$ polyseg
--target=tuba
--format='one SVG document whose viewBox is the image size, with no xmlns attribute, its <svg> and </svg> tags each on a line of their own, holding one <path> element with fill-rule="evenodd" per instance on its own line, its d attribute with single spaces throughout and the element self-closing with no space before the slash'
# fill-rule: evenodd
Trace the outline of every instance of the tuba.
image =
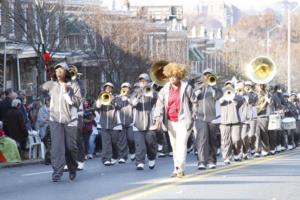
<svg viewBox="0 0 300 200">
<path fill-rule="evenodd" d="M 107 92 L 101 92 L 98 96 L 98 97 L 96 101 L 96 107 L 98 107 L 98 108 L 102 105 L 111 105 L 111 103 L 113 99 L 113 98 L 112 94 L 111 94 Z"/>
<path fill-rule="evenodd" d="M 169 62 L 164 60 L 162 60 L 155 63 L 151 66 L 149 74 L 152 81 L 159 86 L 164 86 L 167 82 L 168 81 L 167 77 L 163 74 L 163 70 L 165 66 L 169 64 Z"/>
<path fill-rule="evenodd" d="M 247 69 L 246 67 L 248 77 L 254 82 L 260 84 L 264 84 L 268 83 L 273 79 L 277 72 L 277 67 L 272 59 L 268 57 L 262 56 L 260 56 L 255 58 L 247 65 Z"/>
</svg>

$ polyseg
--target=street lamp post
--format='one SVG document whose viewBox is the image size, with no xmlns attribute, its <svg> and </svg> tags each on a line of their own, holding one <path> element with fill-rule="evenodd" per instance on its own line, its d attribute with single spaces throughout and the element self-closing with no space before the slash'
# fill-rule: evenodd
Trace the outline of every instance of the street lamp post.
<svg viewBox="0 0 300 200">
<path fill-rule="evenodd" d="M 270 42 L 270 33 L 276 29 L 277 28 L 281 28 L 282 26 L 278 24 L 272 27 L 272 28 L 267 31 L 267 56 L 269 56 L 269 52 Z"/>
<path fill-rule="evenodd" d="M 287 82 L 288 92 L 290 95 L 291 91 L 291 14 L 299 7 L 299 3 L 297 6 L 292 9 L 289 8 L 287 12 L 288 31 L 287 42 L 287 61 L 288 69 L 287 74 L 288 84 Z"/>
</svg>

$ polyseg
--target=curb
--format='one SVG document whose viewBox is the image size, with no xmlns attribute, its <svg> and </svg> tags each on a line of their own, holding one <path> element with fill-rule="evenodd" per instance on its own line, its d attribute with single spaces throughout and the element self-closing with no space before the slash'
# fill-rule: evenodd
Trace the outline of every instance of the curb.
<svg viewBox="0 0 300 200">
<path fill-rule="evenodd" d="M 0 168 L 5 168 L 18 167 L 32 165 L 39 164 L 43 164 L 44 162 L 44 160 L 40 159 L 36 159 L 32 160 L 25 160 L 20 162 L 14 163 L 0 163 Z"/>
<path fill-rule="evenodd" d="M 44 164 L 44 160 L 42 159 L 33 159 L 29 160 L 25 160 L 20 162 L 12 163 L 0 163 L 0 169 L 2 168 L 6 168 L 19 167 L 31 165 L 42 164 Z M 99 158 L 101 157 L 101 153 L 96 153 L 98 154 L 94 155 L 94 158 Z"/>
</svg>

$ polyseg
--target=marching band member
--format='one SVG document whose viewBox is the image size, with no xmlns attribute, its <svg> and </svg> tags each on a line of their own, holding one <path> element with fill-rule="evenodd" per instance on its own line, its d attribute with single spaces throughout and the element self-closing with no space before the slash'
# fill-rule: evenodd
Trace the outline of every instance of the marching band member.
<svg viewBox="0 0 300 200">
<path fill-rule="evenodd" d="M 51 163 L 53 168 L 52 181 L 55 182 L 60 181 L 61 177 L 63 174 L 63 169 L 66 161 L 69 171 L 69 177 L 72 182 L 76 177 L 76 171 L 77 165 L 76 161 L 78 148 L 77 145 L 77 127 L 78 119 L 77 110 L 81 102 L 81 95 L 80 88 L 77 82 L 71 81 L 70 75 L 68 71 L 69 67 L 66 63 L 59 63 L 54 67 L 55 73 L 52 80 L 45 83 L 40 88 L 45 92 L 49 94 L 50 98 L 50 121 L 49 123 L 51 131 Z"/>
<path fill-rule="evenodd" d="M 130 102 L 131 85 L 127 82 L 126 82 L 121 85 L 121 94 L 117 97 L 121 100 L 120 106 L 121 104 L 120 113 L 120 119 L 122 126 L 122 130 L 119 143 L 119 146 L 123 146 L 122 150 L 123 149 L 127 151 L 123 153 L 128 155 L 128 151 L 127 149 L 129 148 L 130 159 L 133 160 L 131 161 L 135 160 L 135 147 L 133 129 L 133 108 Z"/>
<path fill-rule="evenodd" d="M 298 115 L 296 106 L 289 100 L 289 96 L 288 92 L 284 92 L 283 95 L 285 102 L 286 108 L 285 113 L 285 117 L 294 118 L 296 121 L 297 115 Z M 295 129 L 290 129 L 292 130 L 287 130 L 287 134 L 288 138 L 286 144 L 287 142 L 287 149 L 290 150 L 296 147 L 294 138 L 295 136 Z"/>
<path fill-rule="evenodd" d="M 173 172 L 172 177 L 176 177 L 180 178 L 185 175 L 184 171 L 187 151 L 187 142 L 190 134 L 193 128 L 192 109 L 191 99 L 192 93 L 192 88 L 187 82 L 183 81 L 186 74 L 186 70 L 184 65 L 175 63 L 170 63 L 163 68 L 163 73 L 169 80 L 159 92 L 154 115 L 156 121 L 154 126 L 159 130 L 163 122 L 164 126 L 168 131 L 173 152 L 174 171 Z"/>
<path fill-rule="evenodd" d="M 234 161 L 241 161 L 240 155 L 241 145 L 241 130 L 239 110 L 240 106 L 242 105 L 244 101 L 242 97 L 234 93 L 234 86 L 231 81 L 227 81 L 223 90 L 223 96 L 220 100 L 221 112 L 221 121 L 220 125 L 221 139 L 222 153 L 225 164 L 230 164 L 231 155 L 232 153 L 232 148 L 234 151 Z"/>
<path fill-rule="evenodd" d="M 216 119 L 216 101 L 223 96 L 222 90 L 214 86 L 209 85 L 209 77 L 214 73 L 210 68 L 203 71 L 203 82 L 200 86 L 200 88 L 196 86 L 193 95 L 192 100 L 194 104 L 193 108 L 193 112 L 195 117 L 196 139 L 196 144 L 198 159 L 198 168 L 199 170 L 208 168 L 212 169 L 216 167 L 217 160 L 216 153 L 217 149 L 216 124 L 211 122 Z"/>
<path fill-rule="evenodd" d="M 114 86 L 112 83 L 108 82 L 104 84 L 103 88 L 103 92 L 100 93 L 101 98 L 105 99 L 107 94 L 109 96 L 107 101 L 111 101 L 107 103 L 106 103 L 100 100 L 98 99 L 96 103 L 96 106 L 100 116 L 99 120 L 99 124 L 101 127 L 102 150 L 102 161 L 105 166 L 110 166 L 116 164 L 118 157 L 119 157 L 118 153 L 119 149 L 118 144 L 119 137 L 118 139 L 119 133 L 118 135 L 119 130 L 117 130 L 119 126 L 117 116 L 118 105 L 114 98 L 112 93 Z"/>
<path fill-rule="evenodd" d="M 299 144 L 300 128 L 300 107 L 299 98 L 296 93 L 292 93 L 290 99 L 290 100 L 294 105 L 295 106 L 297 111 L 296 126 L 295 141 L 295 145 L 298 146 Z"/>
<path fill-rule="evenodd" d="M 239 81 L 237 82 L 236 91 L 237 95 L 241 96 L 244 100 L 242 105 L 240 106 L 239 111 L 240 118 L 241 122 L 241 132 L 242 150 L 242 158 L 246 160 L 248 159 L 248 155 L 249 149 L 250 144 L 248 135 L 249 127 L 248 117 L 249 98 L 245 93 L 244 89 L 245 89 L 244 81 Z"/>
<path fill-rule="evenodd" d="M 133 119 L 133 128 L 135 144 L 136 166 L 136 170 L 143 170 L 145 162 L 146 154 L 149 162 L 148 163 L 150 169 L 154 169 L 157 150 L 156 135 L 156 131 L 150 130 L 153 125 L 153 120 L 151 114 L 156 101 L 156 94 L 152 89 L 149 93 L 150 87 L 149 88 L 150 78 L 148 74 L 144 73 L 138 76 L 139 83 L 139 87 L 132 95 L 131 100 L 133 107 L 134 114 Z"/>
<path fill-rule="evenodd" d="M 253 83 L 250 81 L 245 81 L 244 86 L 246 94 L 246 95 L 248 98 L 248 109 L 247 113 L 248 113 L 249 124 L 248 135 L 247 133 L 249 140 L 249 147 L 251 154 L 254 154 L 255 152 L 256 131 L 256 123 L 257 125 L 256 116 L 257 118 L 256 108 L 255 106 L 258 98 L 256 93 L 253 90 Z"/>
<path fill-rule="evenodd" d="M 266 156 L 269 154 L 270 150 L 269 138 L 268 129 L 268 124 L 269 120 L 268 118 L 270 114 L 271 110 L 271 101 L 270 96 L 267 91 L 266 89 L 266 85 L 264 84 L 256 84 L 256 89 L 258 96 L 258 100 L 256 105 L 257 115 L 257 121 L 256 134 L 257 138 L 256 143 L 256 152 L 254 156 L 259 157 L 261 153 L 262 156 Z M 262 146 L 262 151 L 261 148 L 260 143 Z"/>
<path fill-rule="evenodd" d="M 283 113 L 283 111 L 286 105 L 282 95 L 279 91 L 279 85 L 275 83 L 270 83 L 269 86 L 269 90 L 271 95 L 272 105 L 272 112 Z M 269 134 L 270 138 L 269 137 L 270 143 L 270 153 L 274 155 L 280 148 L 281 150 L 281 140 L 283 133 L 283 131 L 281 130 L 269 130 Z"/>
</svg>

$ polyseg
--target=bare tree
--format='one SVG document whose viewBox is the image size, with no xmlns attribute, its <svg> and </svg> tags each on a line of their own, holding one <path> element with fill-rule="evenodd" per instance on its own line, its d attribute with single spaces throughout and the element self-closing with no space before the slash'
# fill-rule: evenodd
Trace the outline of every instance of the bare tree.
<svg viewBox="0 0 300 200">
<path fill-rule="evenodd" d="M 72 17 L 72 12 L 80 12 L 81 7 L 73 7 L 70 13 L 64 3 L 64 1 L 54 1 L 32 0 L 28 1 L 16 0 L 2 0 L 2 7 L 4 19 L 4 24 L 7 35 L 14 33 L 14 40 L 29 44 L 34 50 L 40 60 L 40 67 L 38 67 L 38 74 L 41 75 L 44 71 L 45 62 L 43 54 L 44 54 L 46 50 L 51 54 L 64 47 L 64 40 L 68 34 L 67 25 L 70 24 L 76 23 L 76 18 Z M 38 84 L 45 80 L 43 76 L 38 76 Z"/>
<path fill-rule="evenodd" d="M 139 73 L 144 72 L 149 68 L 147 58 L 145 30 L 145 21 L 134 19 L 127 15 L 116 15 L 100 9 L 94 9 L 90 8 L 90 12 L 82 17 L 86 23 L 87 27 L 86 30 L 89 30 L 90 41 L 94 41 L 93 50 L 88 52 L 94 56 L 95 56 L 97 60 L 102 72 L 105 76 L 107 81 L 113 82 L 116 86 L 120 86 L 121 82 L 128 81 L 134 83 L 135 79 Z M 103 62 L 104 59 L 107 62 Z"/>
</svg>

